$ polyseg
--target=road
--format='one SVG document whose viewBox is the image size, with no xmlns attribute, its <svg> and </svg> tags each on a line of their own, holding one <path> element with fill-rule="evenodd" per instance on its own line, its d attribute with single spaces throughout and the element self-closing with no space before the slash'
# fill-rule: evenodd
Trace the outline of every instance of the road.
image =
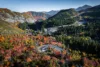
<svg viewBox="0 0 100 67">
<path fill-rule="evenodd" d="M 81 21 L 76 21 L 75 23 L 68 25 L 57 26 L 53 27 L 47 28 L 44 29 L 46 33 L 50 33 L 50 34 L 57 31 L 60 27 L 64 27 L 71 26 L 79 26 L 83 25 L 84 21 L 79 22 Z"/>
<path fill-rule="evenodd" d="M 40 52 L 44 52 L 50 47 L 57 50 L 61 52 L 63 49 L 60 47 L 55 45 L 49 44 L 45 45 L 43 45 L 38 47 L 38 51 Z"/>
</svg>

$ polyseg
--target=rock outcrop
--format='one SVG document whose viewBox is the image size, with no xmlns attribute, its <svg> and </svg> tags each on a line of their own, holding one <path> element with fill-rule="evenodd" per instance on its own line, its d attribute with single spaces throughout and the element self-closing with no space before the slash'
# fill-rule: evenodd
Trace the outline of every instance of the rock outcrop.
<svg viewBox="0 0 100 67">
<path fill-rule="evenodd" d="M 35 21 L 33 17 L 31 15 L 23 13 L 15 12 L 12 11 L 6 8 L 0 8 L 0 19 L 11 23 L 17 22 L 24 23 L 22 22 L 34 23 Z"/>
</svg>

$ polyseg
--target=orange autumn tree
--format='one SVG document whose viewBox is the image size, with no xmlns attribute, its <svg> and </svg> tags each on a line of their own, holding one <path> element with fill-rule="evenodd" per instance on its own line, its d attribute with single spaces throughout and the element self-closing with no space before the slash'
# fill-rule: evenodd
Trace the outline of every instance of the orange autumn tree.
<svg viewBox="0 0 100 67">
<path fill-rule="evenodd" d="M 3 36 L 0 36 L 0 42 L 3 42 L 5 39 Z"/>
<path fill-rule="evenodd" d="M 51 57 L 47 55 L 45 55 L 42 57 L 42 61 L 43 60 L 47 61 L 51 59 Z"/>
<path fill-rule="evenodd" d="M 27 57 L 26 60 L 27 62 L 31 62 L 33 60 L 29 57 Z"/>
</svg>

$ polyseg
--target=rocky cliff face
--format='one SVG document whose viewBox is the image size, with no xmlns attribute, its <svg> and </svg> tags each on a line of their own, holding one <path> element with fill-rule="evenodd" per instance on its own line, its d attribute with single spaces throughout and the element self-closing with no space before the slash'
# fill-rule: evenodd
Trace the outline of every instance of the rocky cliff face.
<svg viewBox="0 0 100 67">
<path fill-rule="evenodd" d="M 6 8 L 0 8 L 0 19 L 11 23 L 17 22 L 24 23 L 22 22 L 34 23 L 35 21 L 33 17 L 31 15 L 23 13 L 15 12 L 12 11 Z"/>
</svg>

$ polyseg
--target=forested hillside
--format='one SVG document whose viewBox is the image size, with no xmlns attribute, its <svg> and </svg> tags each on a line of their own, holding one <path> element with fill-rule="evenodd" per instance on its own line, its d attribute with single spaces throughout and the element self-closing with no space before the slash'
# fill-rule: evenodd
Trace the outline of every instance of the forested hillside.
<svg viewBox="0 0 100 67">
<path fill-rule="evenodd" d="M 76 17 L 74 17 L 78 14 L 77 13 L 74 9 L 65 9 L 67 10 L 62 10 L 55 15 L 51 17 L 45 21 L 46 25 L 44 26 L 49 27 L 55 26 L 66 25 L 71 24 L 75 22 L 76 21 Z"/>
<path fill-rule="evenodd" d="M 100 5 L 93 7 L 86 10 L 80 12 L 84 12 L 82 15 L 84 19 L 89 19 L 100 20 Z"/>
</svg>

